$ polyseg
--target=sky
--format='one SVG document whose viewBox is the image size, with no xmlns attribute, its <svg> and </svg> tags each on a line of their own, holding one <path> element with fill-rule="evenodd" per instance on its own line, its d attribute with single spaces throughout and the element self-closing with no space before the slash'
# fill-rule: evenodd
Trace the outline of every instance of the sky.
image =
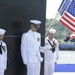
<svg viewBox="0 0 75 75">
<path fill-rule="evenodd" d="M 55 18 L 55 16 L 60 5 L 62 1 L 63 0 L 46 0 L 46 18 L 48 19 Z"/>
</svg>

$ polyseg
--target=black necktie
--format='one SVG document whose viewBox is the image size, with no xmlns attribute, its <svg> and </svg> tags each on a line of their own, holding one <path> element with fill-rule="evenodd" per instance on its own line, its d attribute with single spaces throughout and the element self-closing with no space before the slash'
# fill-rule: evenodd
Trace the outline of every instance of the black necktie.
<svg viewBox="0 0 75 75">
<path fill-rule="evenodd" d="M 55 47 L 54 46 L 55 42 L 53 40 L 53 46 L 49 40 L 48 39 L 49 44 L 53 47 L 51 49 L 54 54 L 55 50 Z"/>
<path fill-rule="evenodd" d="M 5 50 L 3 46 L 2 47 L 2 43 L 1 41 L 0 49 L 0 53 L 2 56 L 2 48 L 4 51 L 5 53 Z"/>
</svg>

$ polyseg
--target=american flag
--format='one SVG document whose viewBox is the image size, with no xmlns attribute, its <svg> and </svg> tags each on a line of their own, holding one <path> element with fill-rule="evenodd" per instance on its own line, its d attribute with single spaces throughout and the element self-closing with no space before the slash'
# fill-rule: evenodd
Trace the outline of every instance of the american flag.
<svg viewBox="0 0 75 75">
<path fill-rule="evenodd" d="M 67 8 L 70 3 L 72 0 L 62 0 L 61 4 L 58 10 L 60 15 L 62 15 Z"/>
<path fill-rule="evenodd" d="M 60 22 L 69 29 L 74 32 L 75 32 L 75 0 L 72 0 L 72 1 L 68 8 L 64 13 L 60 19 Z"/>
</svg>

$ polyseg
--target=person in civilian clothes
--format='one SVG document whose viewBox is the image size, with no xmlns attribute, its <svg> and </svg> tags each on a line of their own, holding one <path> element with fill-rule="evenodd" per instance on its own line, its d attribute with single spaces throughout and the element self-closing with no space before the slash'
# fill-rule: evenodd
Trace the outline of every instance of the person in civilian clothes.
<svg viewBox="0 0 75 75">
<path fill-rule="evenodd" d="M 2 41 L 5 33 L 7 31 L 1 28 L 0 29 L 0 75 L 4 75 L 4 73 L 6 69 L 7 63 L 7 47 L 5 43 L 5 42 Z"/>
<path fill-rule="evenodd" d="M 59 45 L 58 41 L 54 38 L 54 36 L 56 32 L 57 31 L 53 28 L 50 28 L 48 34 L 48 35 L 45 39 L 45 46 L 44 47 L 40 47 L 41 50 L 44 54 L 44 75 L 53 75 L 55 66 L 56 63 L 57 65 L 57 61 L 59 57 Z"/>
<path fill-rule="evenodd" d="M 37 20 L 30 20 L 31 24 L 31 28 L 30 29 L 27 33 L 23 33 L 21 41 L 21 54 L 23 61 L 23 62 L 27 67 L 27 75 L 40 75 L 40 71 L 41 63 L 43 59 L 40 54 L 40 52 L 39 48 L 41 44 L 41 34 L 37 32 L 36 32 L 39 27 L 39 26 L 41 23 L 41 21 Z"/>
</svg>

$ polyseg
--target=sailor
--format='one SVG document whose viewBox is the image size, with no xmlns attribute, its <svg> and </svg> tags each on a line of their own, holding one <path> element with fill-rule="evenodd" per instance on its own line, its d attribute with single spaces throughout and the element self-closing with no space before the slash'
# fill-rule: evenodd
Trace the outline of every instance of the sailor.
<svg viewBox="0 0 75 75">
<path fill-rule="evenodd" d="M 39 27 L 40 27 L 41 21 L 37 20 L 30 20 L 31 26 L 31 27 L 27 33 L 23 33 L 21 41 L 21 54 L 23 61 L 23 62 L 27 67 L 27 75 L 40 75 L 40 71 L 41 63 L 43 59 L 41 56 L 39 48 L 41 44 L 41 34 L 37 32 L 36 32 Z"/>
<path fill-rule="evenodd" d="M 7 30 L 5 30 L 1 28 L 0 29 L 0 75 L 4 75 L 4 73 L 7 67 L 7 47 L 5 43 L 5 42 L 2 41 L 4 37 L 4 35 L 6 31 Z"/>
<path fill-rule="evenodd" d="M 44 47 L 40 47 L 41 50 L 44 54 L 44 75 L 53 75 L 55 66 L 56 63 L 57 65 L 57 61 L 59 57 L 59 45 L 58 41 L 54 38 L 54 36 L 56 32 L 57 31 L 53 28 L 50 28 L 48 34 L 48 35 L 45 39 L 45 46 Z"/>
</svg>

